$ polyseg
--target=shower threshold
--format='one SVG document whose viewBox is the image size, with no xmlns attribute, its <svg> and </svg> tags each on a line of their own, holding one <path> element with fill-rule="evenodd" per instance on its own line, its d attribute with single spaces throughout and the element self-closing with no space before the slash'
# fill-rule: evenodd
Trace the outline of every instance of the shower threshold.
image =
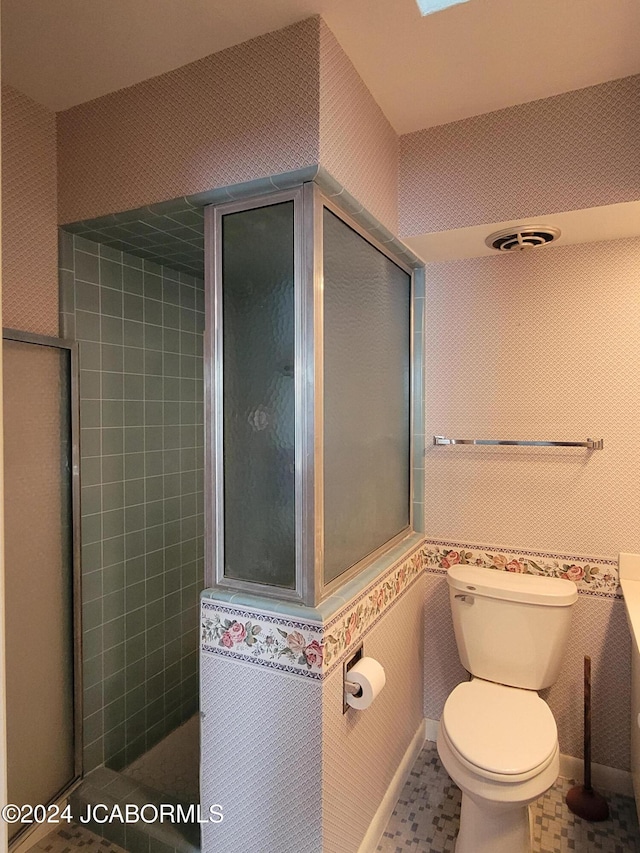
<svg viewBox="0 0 640 853">
<path fill-rule="evenodd" d="M 104 767 L 97 768 L 89 773 L 70 799 L 73 815 L 94 832 L 130 851 L 160 849 L 167 853 L 200 853 L 200 827 L 198 821 L 199 783 L 199 713 L 186 722 L 120 772 Z M 147 808 L 143 819 L 130 823 L 117 820 L 103 823 L 93 820 L 86 821 L 98 803 L 110 812 L 117 804 L 123 813 L 127 805 Z M 160 814 L 161 805 L 169 818 L 153 820 L 154 813 Z M 175 813 L 179 820 L 170 819 Z"/>
</svg>

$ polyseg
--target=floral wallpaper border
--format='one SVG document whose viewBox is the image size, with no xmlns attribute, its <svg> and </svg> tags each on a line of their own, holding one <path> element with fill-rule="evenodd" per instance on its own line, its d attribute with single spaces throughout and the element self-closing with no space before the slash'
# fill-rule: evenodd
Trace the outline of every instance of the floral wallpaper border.
<svg viewBox="0 0 640 853">
<path fill-rule="evenodd" d="M 425 539 L 424 554 L 427 571 L 444 573 L 452 565 L 460 563 L 513 572 L 571 579 L 577 584 L 579 593 L 601 597 L 622 597 L 619 585 L 618 562 L 612 559 L 509 549 L 433 539 Z"/>
<path fill-rule="evenodd" d="M 321 625 L 266 613 L 249 608 L 229 607 L 220 602 L 203 600 L 201 604 L 201 631 L 202 651 L 215 654 L 317 679 L 322 678 L 323 650 L 323 630 Z"/>
<path fill-rule="evenodd" d="M 348 652 L 407 591 L 424 571 L 425 563 L 422 545 L 418 546 L 389 568 L 323 626 L 316 623 L 300 621 L 241 607 L 231 607 L 213 600 L 202 600 L 201 640 L 203 652 L 222 656 L 314 679 L 322 679 L 331 673 L 342 661 Z"/>
<path fill-rule="evenodd" d="M 296 619 L 247 607 L 233 606 L 211 599 L 202 601 L 201 642 L 202 651 L 316 680 L 323 679 L 342 663 L 348 653 L 404 595 L 424 572 L 444 574 L 452 564 L 466 564 L 519 573 L 571 579 L 575 581 L 581 594 L 602 597 L 620 597 L 617 561 L 612 559 L 516 550 L 431 539 L 426 539 L 388 569 L 324 624 Z"/>
<path fill-rule="evenodd" d="M 324 629 L 324 653 L 325 675 L 330 674 L 343 660 L 352 647 L 356 645 L 409 589 L 423 572 L 426 566 L 423 546 L 419 545 L 389 568 L 382 576 L 374 581 L 327 622 Z"/>
</svg>

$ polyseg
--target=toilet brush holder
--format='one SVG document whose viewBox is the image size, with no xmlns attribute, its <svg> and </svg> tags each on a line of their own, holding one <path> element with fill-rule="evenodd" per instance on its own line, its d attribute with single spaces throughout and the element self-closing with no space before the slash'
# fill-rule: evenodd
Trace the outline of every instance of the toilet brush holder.
<svg viewBox="0 0 640 853">
<path fill-rule="evenodd" d="M 594 790 L 591 783 L 591 660 L 589 656 L 585 656 L 584 661 L 584 784 L 572 787 L 568 792 L 565 799 L 568 807 L 571 812 L 588 821 L 595 822 L 607 820 L 609 816 L 609 809 L 606 799 Z"/>
</svg>

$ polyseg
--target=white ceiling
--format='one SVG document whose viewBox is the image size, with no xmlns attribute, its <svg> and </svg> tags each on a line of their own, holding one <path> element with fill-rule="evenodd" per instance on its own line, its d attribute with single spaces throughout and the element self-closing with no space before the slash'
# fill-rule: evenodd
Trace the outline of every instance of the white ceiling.
<svg viewBox="0 0 640 853">
<path fill-rule="evenodd" d="M 320 13 L 335 34 L 395 129 L 401 133 L 452 121 L 640 72 L 640 1 L 631 0 L 474 0 L 422 19 L 413 0 L 2 0 L 2 80 L 57 111 L 167 71 L 255 36 Z"/>
<path fill-rule="evenodd" d="M 547 215 L 531 218 L 477 225 L 463 228 L 424 234 L 403 239 L 405 243 L 420 257 L 427 262 L 436 262 L 467 258 L 499 256 L 499 252 L 486 246 L 485 239 L 494 232 L 509 228 L 515 228 L 534 223 L 538 226 L 553 226 L 560 229 L 558 241 L 548 246 L 527 250 L 536 252 L 579 243 L 587 243 L 640 236 L 640 202 L 636 201 Z"/>
</svg>

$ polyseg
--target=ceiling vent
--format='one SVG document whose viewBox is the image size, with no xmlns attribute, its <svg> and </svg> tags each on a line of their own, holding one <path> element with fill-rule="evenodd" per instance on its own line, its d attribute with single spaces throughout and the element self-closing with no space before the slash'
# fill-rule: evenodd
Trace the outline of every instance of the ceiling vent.
<svg viewBox="0 0 640 853">
<path fill-rule="evenodd" d="M 550 244 L 558 239 L 561 233 L 559 228 L 542 225 L 526 225 L 502 230 L 492 234 L 484 240 L 487 246 L 496 250 L 506 252 L 520 251 Z"/>
</svg>

